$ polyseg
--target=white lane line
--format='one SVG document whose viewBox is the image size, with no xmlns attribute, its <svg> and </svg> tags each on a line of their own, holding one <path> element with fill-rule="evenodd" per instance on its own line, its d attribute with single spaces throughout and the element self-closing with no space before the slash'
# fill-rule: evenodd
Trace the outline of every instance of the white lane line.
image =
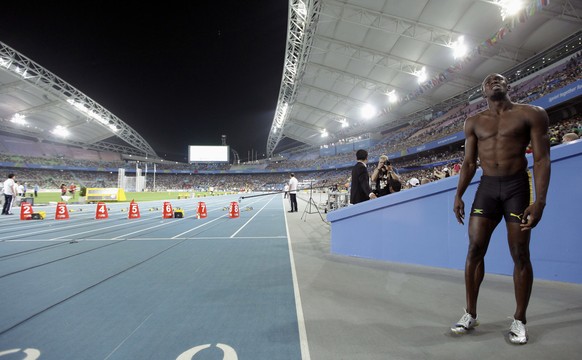
<svg viewBox="0 0 582 360">
<path fill-rule="evenodd" d="M 213 220 L 207 222 L 201 225 L 186 231 L 175 236 L 170 239 L 175 239 L 190 232 L 202 227 L 215 221 L 228 215 L 226 214 L 223 215 Z M 256 201 L 249 203 L 252 204 L 256 202 Z M 240 208 L 240 202 L 239 204 L 239 210 Z"/>
<path fill-rule="evenodd" d="M 43 234 L 47 232 L 46 224 L 44 224 L 38 223 L 41 228 L 41 230 L 28 232 L 26 233 L 19 233 L 18 236 L 27 236 L 37 234 Z M 76 222 L 73 224 L 52 229 L 57 231 L 84 226 L 86 226 L 86 223 L 80 224 Z M 10 235 L 11 236 L 7 237 L 5 238 L 8 239 L 14 235 Z M 57 221 L 67 221 L 65 220 L 54 220 Z M 6 239 L 4 238 L 0 238 L 0 240 Z M 49 225 L 47 226 L 53 226 L 51 225 L 53 224 Z"/>
<path fill-rule="evenodd" d="M 193 240 L 191 241 L 200 240 L 228 240 L 232 238 L 230 236 L 218 236 L 214 237 L 210 236 L 205 237 L 187 238 L 176 238 L 171 240 Z M 246 237 L 238 237 L 235 239 L 241 239 L 260 240 L 267 239 L 265 240 L 280 239 L 286 239 L 288 236 L 278 235 L 272 235 L 274 236 Z M 64 238 L 63 241 L 74 240 L 86 242 L 95 241 L 101 242 L 106 241 L 114 241 L 110 238 L 86 238 L 80 239 Z M 168 241 L 168 237 L 157 237 L 153 238 L 143 237 L 138 238 L 126 239 L 129 241 Z M 5 243 L 16 242 L 50 242 L 52 241 L 57 242 L 57 240 L 37 239 L 15 239 L 13 240 L 6 240 Z"/>
<path fill-rule="evenodd" d="M 109 359 L 130 337 L 134 335 L 135 332 L 141 328 L 144 324 L 153 314 L 152 312 L 151 314 L 146 317 L 141 323 L 118 344 L 118 346 L 113 349 L 104 359 L 105 360 Z"/>
<path fill-rule="evenodd" d="M 128 233 L 112 238 L 110 239 L 112 240 L 116 240 L 132 235 L 142 232 L 146 231 L 160 227 L 167 225 L 173 224 L 173 222 L 171 221 L 167 221 L 167 222 L 153 226 L 142 229 Z M 164 219 L 159 219 L 163 221 Z M 167 220 L 172 220 L 170 219 L 165 219 Z"/>
<path fill-rule="evenodd" d="M 81 216 L 69 219 L 59 220 L 53 220 L 60 223 L 65 222 L 73 222 L 72 224 L 59 227 L 52 229 L 55 232 L 63 230 L 72 229 L 80 227 L 85 227 L 88 225 L 86 221 L 90 221 L 91 219 L 85 219 L 94 216 L 86 213 Z M 41 224 L 39 221 L 38 225 L 41 229 L 41 230 L 26 232 L 28 233 L 19 233 L 18 236 L 22 237 L 37 234 L 45 234 L 47 231 L 46 224 Z M 93 231 L 97 231 L 99 232 L 106 229 L 118 226 L 123 226 L 128 224 L 124 223 L 115 225 L 103 228 L 102 226 L 95 230 L 89 230 L 85 232 L 81 232 L 76 234 L 69 234 L 65 236 L 55 238 L 53 239 L 57 239 L 66 238 Z M 127 219 L 133 224 L 153 219 L 150 217 L 145 217 L 145 216 L 138 219 Z M 107 221 L 107 219 L 93 219 L 97 222 L 102 221 Z M 8 239 L 6 241 L 10 240 L 11 236 L 3 238 L 0 237 L 0 240 Z M 49 227 L 53 226 L 52 220 L 47 220 L 50 222 Z M 112 218 L 113 220 L 117 220 L 117 218 Z M 80 223 L 81 219 L 83 222 Z"/>
<path fill-rule="evenodd" d="M 173 224 L 173 222 L 169 221 L 165 223 L 164 223 L 154 226 L 142 229 L 136 231 L 121 235 L 117 237 L 111 239 L 111 240 L 115 240 L 128 236 L 136 234 L 141 232 L 146 231 L 157 228 L 162 226 L 167 225 Z M 195 216 L 189 216 L 191 217 L 187 217 L 187 218 L 191 218 Z M 226 215 L 222 215 L 221 217 L 225 216 Z M 163 220 L 165 219 L 160 219 Z"/>
<path fill-rule="evenodd" d="M 239 232 L 256 217 L 268 204 L 272 201 L 274 197 L 271 197 L 265 204 L 261 209 L 260 209 L 246 222 L 234 233 L 229 237 L 231 238 L 235 237 L 238 232 Z M 240 211 L 240 206 L 239 209 Z"/>
<path fill-rule="evenodd" d="M 91 220 L 87 218 L 93 217 L 91 209 L 68 219 L 60 220 L 53 220 L 56 222 L 74 222 L 74 223 L 60 227 L 56 227 L 51 230 L 58 231 L 81 227 L 85 228 L 88 224 L 83 220 Z M 101 231 L 119 226 L 126 226 L 128 224 L 126 223 L 104 227 L 100 227 L 94 230 L 89 230 L 73 234 L 69 234 L 51 239 L 44 239 L 44 241 L 49 241 L 72 238 L 79 235 L 94 232 L 101 232 Z M 18 234 L 19 238 L 30 236 L 37 234 L 46 234 L 46 223 L 40 223 L 39 221 L 38 225 L 41 229 Z M 112 204 L 110 208 L 115 208 L 108 213 L 112 213 L 111 219 L 116 220 L 119 218 L 114 213 L 118 208 L 123 208 L 122 204 Z M 145 216 L 138 219 L 130 219 L 132 225 L 144 221 L 152 220 L 152 217 Z M 152 201 L 150 202 L 142 202 L 140 208 L 146 209 L 150 205 L 159 205 L 159 201 Z M 14 236 L 12 235 L 4 237 L 0 237 L 0 241 L 14 241 L 19 239 L 10 239 Z M 197 209 L 197 204 L 181 207 L 187 211 L 190 207 L 195 212 Z M 45 221 L 50 221 L 49 227 L 53 226 L 52 219 L 47 219 Z M 96 221 L 106 221 L 106 219 L 93 219 Z M 51 217 L 52 213 L 47 213 L 47 217 Z M 212 203 L 211 206 L 216 205 L 222 202 L 217 202 L 216 204 Z M 209 210 L 209 212 L 219 211 L 216 209 L 214 210 Z M 157 218 L 153 216 L 154 221 Z M 79 223 L 82 219 L 83 223 Z"/>
<path fill-rule="evenodd" d="M 219 217 L 202 224 L 191 229 L 176 235 L 176 236 L 171 237 L 170 239 L 175 239 L 190 232 L 205 226 L 226 216 L 226 214 L 224 214 Z"/>
<path fill-rule="evenodd" d="M 304 317 L 303 313 L 300 293 L 295 265 L 294 256 L 292 248 L 291 239 L 289 235 L 289 229 L 287 219 L 285 215 L 285 221 L 288 243 L 289 253 L 293 283 L 293 285 L 295 296 L 296 311 L 297 315 L 298 327 L 302 360 L 311 360 L 310 355 Z M 282 209 L 285 209 L 284 205 Z"/>
<path fill-rule="evenodd" d="M 52 240 L 57 240 L 67 238 L 74 238 L 79 236 L 80 235 L 90 233 L 98 232 L 98 233 L 108 229 L 110 229 L 122 226 L 127 226 L 127 223 L 121 223 L 119 224 L 113 225 L 85 231 L 79 232 L 73 234 L 69 234 L 59 237 L 49 239 L 49 241 Z M 142 219 L 138 220 L 129 220 L 133 224 L 139 222 L 147 220 L 145 219 Z M 98 221 L 107 221 L 104 219 L 100 220 L 95 220 Z M 87 226 L 86 222 L 83 226 Z M 55 230 L 61 230 L 61 228 L 57 229 Z"/>
</svg>

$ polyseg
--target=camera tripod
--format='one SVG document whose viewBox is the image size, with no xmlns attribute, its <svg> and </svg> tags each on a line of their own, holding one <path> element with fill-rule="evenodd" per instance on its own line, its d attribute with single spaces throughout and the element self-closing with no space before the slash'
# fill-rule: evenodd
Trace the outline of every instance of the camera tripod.
<svg viewBox="0 0 582 360">
<path fill-rule="evenodd" d="M 301 217 L 302 220 L 306 221 L 306 214 L 313 214 L 318 213 L 323 222 L 328 223 L 321 213 L 317 205 L 313 199 L 312 192 L 313 194 L 313 190 L 312 181 L 310 184 L 309 197 L 303 213 Z M 312 211 L 312 207 L 315 207 L 315 212 Z"/>
</svg>

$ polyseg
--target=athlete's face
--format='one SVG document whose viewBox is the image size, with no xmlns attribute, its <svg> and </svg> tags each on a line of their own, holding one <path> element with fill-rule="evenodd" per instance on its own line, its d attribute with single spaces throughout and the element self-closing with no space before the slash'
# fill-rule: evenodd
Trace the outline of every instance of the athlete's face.
<svg viewBox="0 0 582 360">
<path fill-rule="evenodd" d="M 483 96 L 492 100 L 499 100 L 504 99 L 508 91 L 509 86 L 505 77 L 499 74 L 492 74 L 487 76 L 483 82 L 482 85 Z"/>
</svg>

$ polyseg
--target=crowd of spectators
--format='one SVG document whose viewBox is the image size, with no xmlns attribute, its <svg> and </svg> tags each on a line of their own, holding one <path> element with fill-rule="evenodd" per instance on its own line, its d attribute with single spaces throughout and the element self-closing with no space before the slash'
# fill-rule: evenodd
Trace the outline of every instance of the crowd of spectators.
<svg viewBox="0 0 582 360">
<path fill-rule="evenodd" d="M 288 178 L 287 172 L 250 173 L 233 173 L 223 172 L 215 174 L 183 173 L 154 172 L 150 170 L 146 175 L 147 191 L 181 190 L 188 191 L 204 190 L 212 187 L 217 191 L 245 191 L 250 190 L 281 191 Z M 43 168 L 34 168 L 25 166 L 5 167 L 5 171 L 17 173 L 20 181 L 36 185 L 42 190 L 58 189 L 61 184 L 77 183 L 84 187 L 116 187 L 118 178 L 117 171 L 94 171 L 50 169 L 50 163 L 43 162 L 44 158 L 27 157 L 1 154 L 0 162 L 16 163 L 15 159 L 19 160 L 18 164 L 28 164 L 43 165 Z M 462 150 L 451 151 L 447 150 L 420 153 L 412 157 L 391 159 L 393 166 L 400 175 L 404 189 L 441 179 L 444 168 L 448 169 L 450 177 L 456 175 L 453 169 L 458 168 L 463 156 Z M 346 189 L 349 184 L 349 167 L 331 170 L 296 172 L 299 179 L 314 179 L 313 186 L 317 188 L 333 187 L 339 190 Z M 549 135 L 552 146 L 560 144 L 566 134 L 582 135 L 582 115 L 577 115 L 569 119 L 550 126 Z M 345 154 L 337 159 L 343 163 L 353 161 L 353 154 Z M 294 164 L 298 169 L 302 166 L 311 167 L 312 163 L 305 159 Z M 379 156 L 384 153 L 381 148 L 372 151 Z M 370 172 L 376 163 L 372 162 L 369 164 Z M 83 164 L 78 159 L 73 164 Z M 68 164 L 62 161 L 58 164 Z"/>
<path fill-rule="evenodd" d="M 251 164 L 199 163 L 162 162 L 156 164 L 155 175 L 152 165 L 146 174 L 148 191 L 216 189 L 218 191 L 281 190 L 288 179 L 288 170 L 294 171 L 299 179 L 314 179 L 313 186 L 345 189 L 349 184 L 349 170 L 354 162 L 354 151 L 330 156 L 321 156 L 318 151 L 312 149 L 296 153 L 286 158 L 279 157 L 276 161 L 256 161 Z M 45 144 L 37 149 L 32 141 L 20 140 L 20 147 L 10 148 L 19 142 L 10 140 L 4 135 L 0 135 L 0 146 L 4 150 L 0 155 L 0 164 L 6 172 L 16 172 L 20 181 L 35 185 L 41 189 L 58 189 L 61 184 L 76 183 L 83 187 L 117 187 L 117 169 L 134 170 L 138 165 L 143 171 L 144 164 L 123 160 L 119 154 L 110 154 L 78 149 L 72 150 L 63 145 L 56 145 L 53 150 Z M 484 100 L 449 107 L 429 118 L 412 122 L 395 131 L 389 132 L 375 145 L 368 150 L 371 159 L 377 159 L 380 155 L 399 152 L 461 131 L 465 119 L 481 111 L 486 104 Z M 459 168 L 463 154 L 459 143 L 456 149 L 448 148 L 442 151 L 427 151 L 415 155 L 390 160 L 401 177 L 404 189 L 455 175 L 454 168 Z M 582 78 L 581 57 L 579 53 L 561 65 L 524 79 L 520 83 L 512 84 L 510 96 L 517 102 L 529 102 Z M 550 126 L 549 135 L 552 146 L 580 137 L 582 133 L 582 116 L 578 114 Z M 335 170 L 305 171 L 325 166 Z M 202 170 L 216 173 L 201 174 Z M 368 167 L 376 166 L 372 160 Z M 244 170 L 255 170 L 245 174 Z"/>
<path fill-rule="evenodd" d="M 217 191 L 246 191 L 250 190 L 265 191 L 281 191 L 288 178 L 288 173 L 284 172 L 252 173 L 247 174 L 235 173 L 202 174 L 194 173 L 169 173 L 161 172 L 154 174 L 149 171 L 146 175 L 148 191 L 160 191 L 175 190 L 194 191 L 205 190 L 212 187 Z M 439 180 L 445 177 L 456 175 L 455 168 L 459 169 L 463 154 L 462 150 L 453 151 L 444 150 L 422 153 L 407 159 L 398 158 L 391 160 L 394 167 L 399 174 L 404 189 Z M 109 171 L 58 170 L 47 168 L 30 168 L 24 167 L 4 168 L 5 171 L 17 173 L 20 181 L 36 185 L 43 191 L 58 189 L 61 184 L 77 183 L 84 187 L 117 187 L 118 176 L 116 172 Z M 302 172 L 295 173 L 299 179 L 313 179 L 313 188 L 336 188 L 340 190 L 346 190 L 349 185 L 349 167 L 329 170 Z M 552 146 L 560 144 L 566 134 L 574 134 L 578 136 L 582 133 L 582 115 L 578 115 L 549 127 L 549 134 Z M 16 156 L 25 163 L 35 163 L 40 158 L 29 158 Z M 11 162 L 12 156 L 4 154 L 0 156 L 0 162 Z M 348 154 L 339 161 L 353 161 L 353 154 Z M 368 164 L 370 172 L 376 164 L 372 162 Z M 446 168 L 450 174 L 443 176 Z M 413 179 L 419 180 L 417 185 Z M 384 153 L 377 152 L 378 156 Z"/>
</svg>

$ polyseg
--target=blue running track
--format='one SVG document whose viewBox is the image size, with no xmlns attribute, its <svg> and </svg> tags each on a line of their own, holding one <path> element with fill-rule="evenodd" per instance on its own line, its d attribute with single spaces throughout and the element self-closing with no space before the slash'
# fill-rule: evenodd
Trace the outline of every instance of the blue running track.
<svg viewBox="0 0 582 360">
<path fill-rule="evenodd" d="M 170 201 L 173 207 L 184 209 L 184 218 L 162 219 L 162 201 L 139 203 L 140 219 L 128 219 L 127 204 L 108 204 L 108 219 L 96 219 L 96 204 L 68 205 L 69 219 L 55 220 L 56 205 L 33 207 L 34 212 L 47 211 L 45 220 L 20 220 L 15 207 L 13 216 L 1 216 L 0 222 L 0 359 L 117 359 L 171 359 L 184 360 L 225 359 L 280 360 L 309 358 L 301 352 L 304 327 L 298 295 L 282 197 L 278 194 L 252 197 L 240 202 L 240 218 L 230 218 L 226 209 L 232 201 L 241 201 L 240 195 L 220 196 Z M 198 202 L 204 202 L 208 210 L 207 218 L 196 218 Z"/>
</svg>

